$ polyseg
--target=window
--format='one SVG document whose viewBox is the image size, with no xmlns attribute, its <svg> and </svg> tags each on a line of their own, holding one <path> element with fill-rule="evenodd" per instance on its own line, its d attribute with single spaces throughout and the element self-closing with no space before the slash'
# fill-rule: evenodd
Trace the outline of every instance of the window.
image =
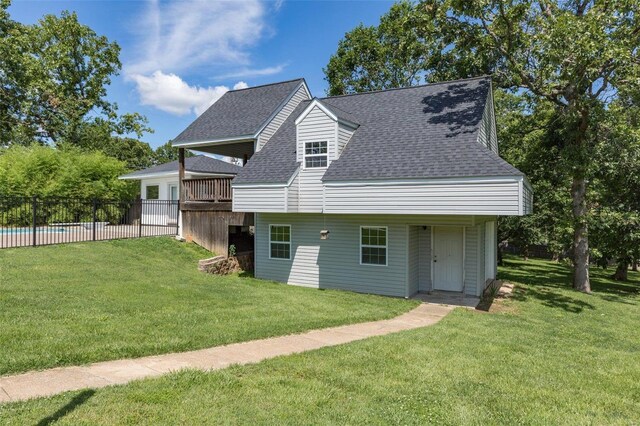
<svg viewBox="0 0 640 426">
<path fill-rule="evenodd" d="M 178 187 L 179 186 L 171 184 L 169 187 L 170 200 L 173 201 L 178 201 L 179 198 Z"/>
<path fill-rule="evenodd" d="M 150 186 L 146 186 L 146 199 L 151 200 L 158 200 L 159 198 L 159 185 L 148 185 Z"/>
<path fill-rule="evenodd" d="M 368 227 L 362 226 L 361 229 L 360 241 L 361 253 L 361 264 L 381 265 L 386 266 L 387 264 L 387 227 Z"/>
<path fill-rule="evenodd" d="M 321 168 L 327 166 L 327 144 L 326 140 L 321 142 L 305 142 L 305 151 L 304 155 L 306 168 Z"/>
<path fill-rule="evenodd" d="M 270 225 L 270 259 L 290 259 L 291 249 L 291 230 L 289 225 Z"/>
</svg>

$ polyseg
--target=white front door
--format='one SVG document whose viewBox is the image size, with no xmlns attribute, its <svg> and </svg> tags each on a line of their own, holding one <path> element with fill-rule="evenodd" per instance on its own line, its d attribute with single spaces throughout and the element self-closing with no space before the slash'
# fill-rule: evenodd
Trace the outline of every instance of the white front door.
<svg viewBox="0 0 640 426">
<path fill-rule="evenodd" d="M 433 235 L 433 247 L 434 285 L 434 289 L 459 292 L 463 290 L 463 227 L 435 227 Z"/>
</svg>

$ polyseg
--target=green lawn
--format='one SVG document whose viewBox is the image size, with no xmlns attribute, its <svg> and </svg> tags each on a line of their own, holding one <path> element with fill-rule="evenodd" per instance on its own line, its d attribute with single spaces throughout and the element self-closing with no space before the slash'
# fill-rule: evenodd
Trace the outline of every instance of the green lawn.
<svg viewBox="0 0 640 426">
<path fill-rule="evenodd" d="M 180 243 L 170 238 L 150 238 L 135 240 L 83 243 L 44 247 L 0 250 L 0 375 L 64 365 L 75 365 L 96 361 L 181 351 L 298 332 L 329 326 L 393 317 L 416 306 L 417 302 L 337 291 L 323 291 L 289 286 L 246 277 L 209 275 L 197 271 L 197 260 L 211 255 L 195 245 Z"/>
<path fill-rule="evenodd" d="M 238 366 L 212 373 L 188 371 L 117 387 L 68 393 L 50 398 L 0 406 L 0 423 L 23 424 L 59 420 L 61 424 L 200 424 L 204 423 L 305 424 L 636 424 L 640 421 L 640 278 L 637 273 L 630 274 L 633 283 L 619 284 L 604 278 L 610 272 L 593 271 L 594 295 L 582 295 L 568 289 L 569 271 L 559 264 L 532 260 L 525 262 L 510 259 L 500 273 L 502 277 L 518 284 L 514 299 L 493 305 L 491 313 L 458 309 L 434 326 L 292 356 L 282 357 L 249 366 Z"/>
</svg>

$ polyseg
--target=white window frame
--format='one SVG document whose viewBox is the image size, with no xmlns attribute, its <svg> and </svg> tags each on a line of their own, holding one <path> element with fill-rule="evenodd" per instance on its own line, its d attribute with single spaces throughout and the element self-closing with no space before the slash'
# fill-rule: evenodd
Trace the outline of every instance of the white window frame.
<svg viewBox="0 0 640 426">
<path fill-rule="evenodd" d="M 145 200 L 160 200 L 160 184 L 146 184 L 145 187 Z M 158 194 L 157 198 L 148 198 L 148 188 L 150 188 L 151 187 L 157 187 Z"/>
<path fill-rule="evenodd" d="M 305 141 L 303 144 L 303 165 L 305 169 L 323 169 L 328 167 L 328 156 L 329 142 L 326 140 L 322 140 L 318 141 Z M 316 154 L 306 154 L 306 144 L 318 143 L 322 144 L 322 143 L 326 144 L 326 153 Z M 313 158 L 316 157 L 326 157 L 326 166 L 314 167 L 307 166 L 306 159 L 309 158 Z"/>
<path fill-rule="evenodd" d="M 292 244 L 292 234 L 291 225 L 287 224 L 269 224 L 268 233 L 269 231 L 269 248 L 268 246 L 269 254 L 269 259 L 276 260 L 291 260 Z M 271 231 L 272 227 L 289 227 L 289 242 L 277 241 L 273 241 L 274 243 L 283 244 L 289 244 L 289 257 L 287 258 L 276 257 L 272 257 L 272 253 L 271 246 L 272 242 L 271 237 Z"/>
<path fill-rule="evenodd" d="M 360 225 L 359 242 L 359 261 L 360 265 L 385 267 L 388 266 L 388 258 L 389 252 L 388 248 L 389 240 L 389 234 L 387 226 L 368 225 Z M 386 237 L 384 246 L 380 245 L 368 245 L 362 244 L 362 232 L 364 228 L 375 229 L 384 229 Z M 376 248 L 385 248 L 385 263 L 383 264 L 365 263 L 361 262 L 363 257 L 362 252 L 363 247 Z"/>
</svg>

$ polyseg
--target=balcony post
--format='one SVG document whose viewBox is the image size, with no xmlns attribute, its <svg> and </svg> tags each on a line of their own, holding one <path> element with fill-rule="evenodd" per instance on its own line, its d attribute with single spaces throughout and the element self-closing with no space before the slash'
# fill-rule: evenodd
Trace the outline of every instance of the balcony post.
<svg viewBox="0 0 640 426">
<path fill-rule="evenodd" d="M 183 183 L 185 176 L 185 157 L 184 148 L 179 148 L 178 151 L 179 175 L 179 183 L 178 187 L 179 199 L 179 204 L 182 206 L 184 202 L 184 196 L 185 198 L 184 192 Z"/>
</svg>

